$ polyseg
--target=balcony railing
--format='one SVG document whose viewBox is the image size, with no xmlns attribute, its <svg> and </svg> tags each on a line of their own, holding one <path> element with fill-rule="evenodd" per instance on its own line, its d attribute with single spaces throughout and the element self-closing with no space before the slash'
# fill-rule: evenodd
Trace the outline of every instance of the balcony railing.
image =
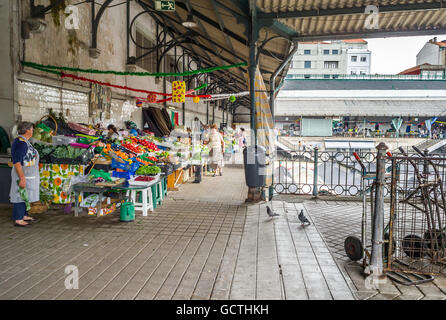
<svg viewBox="0 0 446 320">
<path fill-rule="evenodd" d="M 296 79 L 301 80 L 432 80 L 445 81 L 446 79 L 445 74 L 429 75 L 355 75 L 343 74 L 337 75 L 311 74 L 307 75 L 301 74 L 289 74 L 286 76 L 286 80 L 292 80 Z"/>
</svg>

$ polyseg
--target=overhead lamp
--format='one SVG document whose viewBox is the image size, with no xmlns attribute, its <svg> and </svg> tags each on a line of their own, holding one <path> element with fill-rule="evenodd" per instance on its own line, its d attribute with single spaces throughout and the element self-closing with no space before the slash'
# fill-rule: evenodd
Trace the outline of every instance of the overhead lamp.
<svg viewBox="0 0 446 320">
<path fill-rule="evenodd" d="M 197 27 L 197 25 L 193 18 L 193 15 L 189 13 L 187 17 L 187 20 L 182 22 L 182 25 L 187 28 L 192 28 Z"/>
<path fill-rule="evenodd" d="M 38 18 L 29 18 L 25 21 L 29 26 L 29 31 L 35 33 L 41 33 L 46 29 L 47 25 L 47 24 L 44 19 Z"/>
</svg>

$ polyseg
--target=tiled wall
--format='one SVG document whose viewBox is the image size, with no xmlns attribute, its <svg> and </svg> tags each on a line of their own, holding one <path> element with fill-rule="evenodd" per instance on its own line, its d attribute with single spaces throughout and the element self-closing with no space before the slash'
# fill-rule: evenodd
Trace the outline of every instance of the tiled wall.
<svg viewBox="0 0 446 320">
<path fill-rule="evenodd" d="M 24 121 L 29 121 L 36 122 L 48 113 L 50 108 L 57 114 L 62 111 L 67 119 L 69 121 L 81 123 L 90 123 L 88 116 L 88 105 L 89 99 L 88 94 L 80 92 L 47 86 L 24 81 L 20 81 L 18 85 L 19 107 L 19 111 Z M 142 111 L 129 102 L 113 99 L 112 102 L 111 119 L 104 119 L 101 123 L 105 126 L 111 123 L 115 124 L 119 128 L 125 128 L 124 122 L 130 119 L 135 122 L 138 126 L 142 126 Z"/>
</svg>

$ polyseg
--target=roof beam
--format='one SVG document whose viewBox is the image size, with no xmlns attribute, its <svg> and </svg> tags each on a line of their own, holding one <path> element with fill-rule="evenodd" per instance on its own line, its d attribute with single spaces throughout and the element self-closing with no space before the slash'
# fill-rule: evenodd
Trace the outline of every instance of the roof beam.
<svg viewBox="0 0 446 320">
<path fill-rule="evenodd" d="M 287 12 L 270 12 L 272 13 L 259 12 L 257 17 L 261 20 L 264 19 L 283 19 L 302 18 L 309 17 L 332 16 L 340 15 L 361 14 L 365 14 L 366 6 L 362 6 L 358 7 L 345 8 L 331 9 L 325 9 L 307 10 Z M 443 9 L 443 2 L 433 2 L 431 3 L 419 3 L 405 4 L 393 5 L 377 6 L 379 10 L 379 13 L 388 12 L 395 12 L 414 11 Z"/>
<path fill-rule="evenodd" d="M 346 33 L 326 34 L 306 36 L 300 36 L 293 39 L 295 41 L 309 41 L 342 40 L 364 38 L 362 39 L 372 38 L 395 37 L 415 36 L 426 35 L 431 35 L 446 34 L 446 28 L 440 28 L 438 29 L 428 29 L 424 30 L 412 29 L 402 31 L 376 30 L 368 30 L 363 32 L 353 33 Z"/>
<path fill-rule="evenodd" d="M 190 11 L 190 13 L 217 29 L 229 36 L 231 38 L 241 43 L 246 46 L 248 46 L 248 41 L 242 37 L 231 31 L 226 28 L 223 29 L 225 30 L 221 30 L 219 24 L 205 15 L 197 11 L 192 8 Z M 176 6 L 188 12 L 187 5 L 181 2 L 176 2 Z M 268 56 L 273 57 L 267 50 L 261 50 L 260 53 Z M 274 55 L 280 59 L 284 59 L 285 57 L 286 56 L 276 53 Z"/>
</svg>

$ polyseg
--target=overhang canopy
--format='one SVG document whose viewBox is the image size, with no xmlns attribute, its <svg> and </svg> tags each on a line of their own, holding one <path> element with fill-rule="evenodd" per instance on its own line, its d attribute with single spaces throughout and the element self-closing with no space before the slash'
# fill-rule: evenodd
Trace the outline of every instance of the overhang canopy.
<svg viewBox="0 0 446 320">
<path fill-rule="evenodd" d="M 427 34 L 438 34 L 446 32 L 446 11 L 442 0 L 326 0 L 180 0 L 176 0 L 176 12 L 157 12 L 171 32 L 180 36 L 190 30 L 182 25 L 190 13 L 197 24 L 192 42 L 183 45 L 192 50 L 196 56 L 209 65 L 222 65 L 249 61 L 249 44 L 252 19 L 260 30 L 257 42 L 259 66 L 267 86 L 271 76 L 287 56 L 292 46 L 292 41 L 310 41 L 365 38 Z M 235 91 L 246 91 L 248 86 L 246 78 L 247 67 L 228 70 L 218 76 L 232 83 L 231 87 Z M 153 0 L 136 0 L 152 9 L 156 8 Z M 288 69 L 287 65 L 276 79 L 276 88 L 282 80 Z M 374 5 L 379 11 L 374 17 L 376 21 L 372 19 L 368 5 Z M 241 100 L 249 101 L 247 96 Z"/>
</svg>

